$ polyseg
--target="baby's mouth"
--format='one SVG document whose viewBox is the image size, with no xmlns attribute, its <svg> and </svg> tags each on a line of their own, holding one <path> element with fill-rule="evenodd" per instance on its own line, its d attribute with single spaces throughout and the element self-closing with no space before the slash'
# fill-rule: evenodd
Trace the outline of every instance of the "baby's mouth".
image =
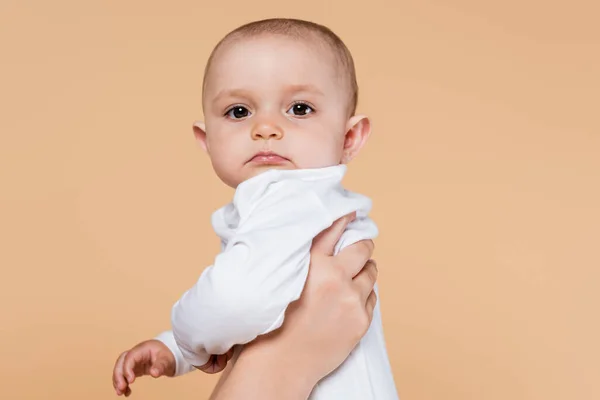
<svg viewBox="0 0 600 400">
<path fill-rule="evenodd" d="M 255 154 L 252 158 L 248 160 L 247 164 L 248 163 L 259 165 L 280 165 L 291 162 L 290 160 L 274 152 L 268 151 L 262 151 Z"/>
</svg>

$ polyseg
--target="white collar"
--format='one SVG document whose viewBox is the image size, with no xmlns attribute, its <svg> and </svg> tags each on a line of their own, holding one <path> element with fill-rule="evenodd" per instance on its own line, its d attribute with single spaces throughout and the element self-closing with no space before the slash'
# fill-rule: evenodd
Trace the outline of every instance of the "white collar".
<svg viewBox="0 0 600 400">
<path fill-rule="evenodd" d="M 317 183 L 321 190 L 341 189 L 341 182 L 347 170 L 347 166 L 343 164 L 320 168 L 286 170 L 270 169 L 240 183 L 236 189 L 232 202 L 216 210 L 212 215 L 211 222 L 216 233 L 223 239 L 231 237 L 238 225 L 241 219 L 246 217 L 250 213 L 254 206 L 265 194 L 271 184 L 286 181 L 292 181 L 298 184 L 312 186 Z"/>
</svg>

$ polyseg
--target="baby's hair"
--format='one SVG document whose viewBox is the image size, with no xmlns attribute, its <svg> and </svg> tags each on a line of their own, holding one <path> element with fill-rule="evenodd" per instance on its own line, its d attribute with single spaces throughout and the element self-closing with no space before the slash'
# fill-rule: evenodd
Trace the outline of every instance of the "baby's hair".
<svg viewBox="0 0 600 400">
<path fill-rule="evenodd" d="M 349 87 L 350 97 L 348 107 L 349 115 L 355 115 L 358 99 L 358 86 L 353 58 L 349 50 L 342 40 L 330 29 L 322 25 L 312 22 L 303 20 L 286 18 L 272 18 L 251 22 L 237 28 L 229 33 L 219 41 L 211 53 L 205 68 L 204 75 L 203 90 L 206 84 L 206 79 L 217 50 L 227 43 L 240 39 L 262 36 L 263 35 L 281 35 L 302 40 L 311 40 L 307 36 L 311 35 L 319 40 L 332 50 L 339 64 L 343 70 L 343 75 L 345 82 Z"/>
</svg>

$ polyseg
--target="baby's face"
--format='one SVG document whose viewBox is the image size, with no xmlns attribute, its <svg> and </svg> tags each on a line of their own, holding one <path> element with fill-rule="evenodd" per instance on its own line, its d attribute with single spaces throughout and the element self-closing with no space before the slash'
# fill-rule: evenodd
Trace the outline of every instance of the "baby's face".
<svg viewBox="0 0 600 400">
<path fill-rule="evenodd" d="M 311 45 L 303 41 L 277 36 L 268 36 L 241 40 L 227 45 L 219 50 L 209 71 L 204 92 L 205 123 L 196 123 L 194 128 L 195 134 L 209 153 L 213 167 L 220 179 L 230 186 L 235 188 L 241 182 L 271 168 L 283 169 L 314 168 L 336 165 L 349 159 L 352 148 L 352 128 L 361 117 L 348 117 L 349 91 L 340 76 L 340 72 L 333 55 L 318 44 Z"/>
</svg>

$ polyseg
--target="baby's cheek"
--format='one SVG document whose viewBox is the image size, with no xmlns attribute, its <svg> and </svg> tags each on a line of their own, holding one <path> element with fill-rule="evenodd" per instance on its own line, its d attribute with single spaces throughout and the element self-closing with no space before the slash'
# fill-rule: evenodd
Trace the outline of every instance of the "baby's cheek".
<svg viewBox="0 0 600 400">
<path fill-rule="evenodd" d="M 231 187 L 235 187 L 243 180 L 240 176 L 239 169 L 235 169 L 231 164 L 224 163 L 214 160 L 212 162 L 213 168 L 215 173 L 222 182 Z"/>
<path fill-rule="evenodd" d="M 339 164 L 342 153 L 342 148 L 332 141 L 327 141 L 324 140 L 320 141 L 316 141 L 307 146 L 304 147 L 302 153 L 298 162 L 301 168 L 317 168 L 330 166 Z"/>
<path fill-rule="evenodd" d="M 232 148 L 228 149 L 224 147 L 213 147 L 211 150 L 210 157 L 213 168 L 218 177 L 225 183 L 230 186 L 234 186 L 238 183 L 241 166 L 243 165 L 243 161 L 241 155 Z"/>
</svg>

